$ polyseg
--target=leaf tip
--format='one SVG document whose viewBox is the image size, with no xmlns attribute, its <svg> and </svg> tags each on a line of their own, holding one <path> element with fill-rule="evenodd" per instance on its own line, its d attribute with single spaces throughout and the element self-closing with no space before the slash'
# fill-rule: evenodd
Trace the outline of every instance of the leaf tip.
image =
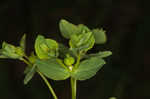
<svg viewBox="0 0 150 99">
<path fill-rule="evenodd" d="M 64 19 L 62 19 L 61 18 L 60 23 L 68 23 L 68 21 Z"/>
</svg>

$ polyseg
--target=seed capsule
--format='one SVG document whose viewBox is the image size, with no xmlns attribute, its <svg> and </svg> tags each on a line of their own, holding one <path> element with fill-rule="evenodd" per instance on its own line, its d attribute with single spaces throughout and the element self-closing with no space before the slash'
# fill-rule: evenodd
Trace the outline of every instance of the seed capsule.
<svg viewBox="0 0 150 99">
<path fill-rule="evenodd" d="M 70 66 L 73 64 L 74 64 L 75 61 L 73 57 L 72 57 L 68 54 L 67 54 L 65 59 L 64 60 L 65 65 Z"/>
</svg>

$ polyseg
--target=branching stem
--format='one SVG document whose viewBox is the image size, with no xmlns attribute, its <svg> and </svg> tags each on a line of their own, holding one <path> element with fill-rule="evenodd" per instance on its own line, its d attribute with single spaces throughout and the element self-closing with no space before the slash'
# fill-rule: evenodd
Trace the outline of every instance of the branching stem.
<svg viewBox="0 0 150 99">
<path fill-rule="evenodd" d="M 53 96 L 54 99 L 58 99 L 51 85 L 48 81 L 46 77 L 39 71 L 37 69 L 37 72 L 44 81 L 47 86 L 49 89 L 49 90 Z M 32 66 L 32 64 L 28 61 L 25 59 L 23 59 L 21 60 L 29 66 Z M 26 58 L 28 58 L 27 56 Z"/>
</svg>

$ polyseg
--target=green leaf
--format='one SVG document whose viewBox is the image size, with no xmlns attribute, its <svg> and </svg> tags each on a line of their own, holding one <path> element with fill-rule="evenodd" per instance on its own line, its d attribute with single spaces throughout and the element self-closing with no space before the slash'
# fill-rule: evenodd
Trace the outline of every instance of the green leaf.
<svg viewBox="0 0 150 99">
<path fill-rule="evenodd" d="M 3 55 L 3 49 L 0 49 L 0 58 L 9 58 L 7 56 Z"/>
<path fill-rule="evenodd" d="M 60 20 L 59 26 L 62 36 L 68 39 L 70 39 L 72 35 L 76 35 L 84 33 L 90 32 L 90 29 L 86 26 L 82 24 L 76 25 L 75 25 L 71 23 L 66 20 L 62 19 L 63 20 Z"/>
<path fill-rule="evenodd" d="M 83 24 L 80 24 L 77 26 L 80 32 L 78 33 L 84 33 L 91 32 L 91 31 L 88 27 Z"/>
<path fill-rule="evenodd" d="M 79 47 L 79 51 L 87 52 L 89 50 L 93 48 L 95 41 L 94 36 L 92 35 L 87 42 L 83 45 Z"/>
<path fill-rule="evenodd" d="M 2 49 L 0 51 L 0 57 L 3 58 L 8 58 L 17 59 L 21 59 L 23 56 L 24 52 L 21 52 L 23 51 L 19 48 L 21 47 L 16 47 L 12 45 L 5 42 L 3 42 L 2 47 Z"/>
<path fill-rule="evenodd" d="M 71 50 L 76 50 L 81 52 L 85 52 L 92 48 L 94 45 L 95 40 L 93 35 L 92 32 L 87 32 L 89 33 L 83 33 L 79 35 L 72 35 L 71 40 L 70 38 L 69 44 L 71 48 Z"/>
<path fill-rule="evenodd" d="M 41 60 L 37 59 L 36 63 L 35 63 L 37 66 L 40 72 L 42 73 L 49 78 L 55 80 L 64 80 L 68 78 L 69 76 L 70 78 L 70 72 L 60 64 L 58 63 L 57 59 L 55 59 Z"/>
<path fill-rule="evenodd" d="M 93 54 L 84 55 L 83 58 L 87 58 L 94 57 L 104 58 L 109 56 L 113 54 L 112 53 L 111 51 L 100 51 L 100 52 Z"/>
<path fill-rule="evenodd" d="M 107 40 L 106 33 L 104 32 L 107 32 L 102 29 L 93 29 L 92 31 L 94 35 L 96 45 L 97 44 L 104 44 Z"/>
<path fill-rule="evenodd" d="M 23 51 L 25 51 L 26 45 L 26 34 L 24 34 L 21 39 L 20 42 L 20 47 L 21 47 Z"/>
<path fill-rule="evenodd" d="M 24 74 L 27 74 L 31 69 L 32 68 L 31 65 L 26 67 L 25 66 Z"/>
<path fill-rule="evenodd" d="M 36 72 L 36 65 L 33 65 L 32 67 L 25 69 L 27 70 L 23 72 L 26 73 L 26 74 L 24 81 L 25 86 L 33 77 Z"/>
<path fill-rule="evenodd" d="M 59 25 L 60 31 L 63 37 L 67 38 L 68 39 L 74 34 L 79 34 L 80 31 L 77 26 L 63 19 L 61 21 L 60 19 Z"/>
<path fill-rule="evenodd" d="M 56 41 L 51 39 L 45 39 L 44 36 L 40 35 L 38 35 L 35 42 L 35 51 L 37 55 L 40 59 L 47 59 L 53 57 L 57 57 L 58 55 L 58 45 Z"/>
<path fill-rule="evenodd" d="M 80 24 L 79 23 L 78 28 L 80 32 L 78 33 L 86 33 L 91 31 L 88 27 L 83 24 Z"/>
<path fill-rule="evenodd" d="M 96 73 L 98 71 L 102 68 L 105 63 L 106 62 L 102 59 L 97 57 L 92 57 L 94 58 L 87 59 L 81 62 L 78 68 L 73 72 L 72 73 L 72 77 L 73 77 L 78 80 L 85 80 L 90 78 L 94 76 Z"/>
<path fill-rule="evenodd" d="M 107 57 L 113 54 L 112 53 L 111 51 L 110 51 L 101 51 L 98 53 L 98 57 L 103 58 Z"/>
<path fill-rule="evenodd" d="M 68 53 L 70 53 L 69 50 L 70 52 L 69 48 L 64 45 L 60 43 L 59 44 L 59 57 L 64 58 L 66 57 L 64 56 Z"/>
</svg>

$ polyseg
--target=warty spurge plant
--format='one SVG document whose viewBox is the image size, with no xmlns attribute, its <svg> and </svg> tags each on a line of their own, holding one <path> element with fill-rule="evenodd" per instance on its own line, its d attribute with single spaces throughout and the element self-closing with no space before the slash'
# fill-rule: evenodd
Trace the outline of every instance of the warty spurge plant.
<svg viewBox="0 0 150 99">
<path fill-rule="evenodd" d="M 100 70 L 105 63 L 106 63 L 103 58 L 104 58 L 111 55 L 111 51 L 101 51 L 97 53 L 91 54 L 87 54 L 87 51 L 93 48 L 94 44 L 104 44 L 106 41 L 106 35 L 104 30 L 102 29 L 90 29 L 86 26 L 82 24 L 76 25 L 72 24 L 62 18 L 59 23 L 60 32 L 64 38 L 69 39 L 69 47 L 64 46 L 66 45 L 60 44 L 54 40 L 49 38 L 45 38 L 44 36 L 40 35 L 38 35 L 35 41 L 35 52 L 33 51 L 30 56 L 25 55 L 26 43 L 26 35 L 24 34 L 20 41 L 20 45 L 16 46 L 3 42 L 2 47 L 0 50 L 0 58 L 5 58 L 18 59 L 24 62 L 28 65 L 27 66 L 24 72 L 25 75 L 24 84 L 26 84 L 31 80 L 35 73 L 38 73 L 44 81 L 48 87 L 54 99 L 58 99 L 52 87 L 48 81 L 47 78 L 54 80 L 65 80 L 69 78 L 70 78 L 72 95 L 72 99 L 76 99 L 76 94 L 77 80 L 84 80 L 88 79 L 92 77 L 96 74 L 96 72 Z"/>
</svg>

